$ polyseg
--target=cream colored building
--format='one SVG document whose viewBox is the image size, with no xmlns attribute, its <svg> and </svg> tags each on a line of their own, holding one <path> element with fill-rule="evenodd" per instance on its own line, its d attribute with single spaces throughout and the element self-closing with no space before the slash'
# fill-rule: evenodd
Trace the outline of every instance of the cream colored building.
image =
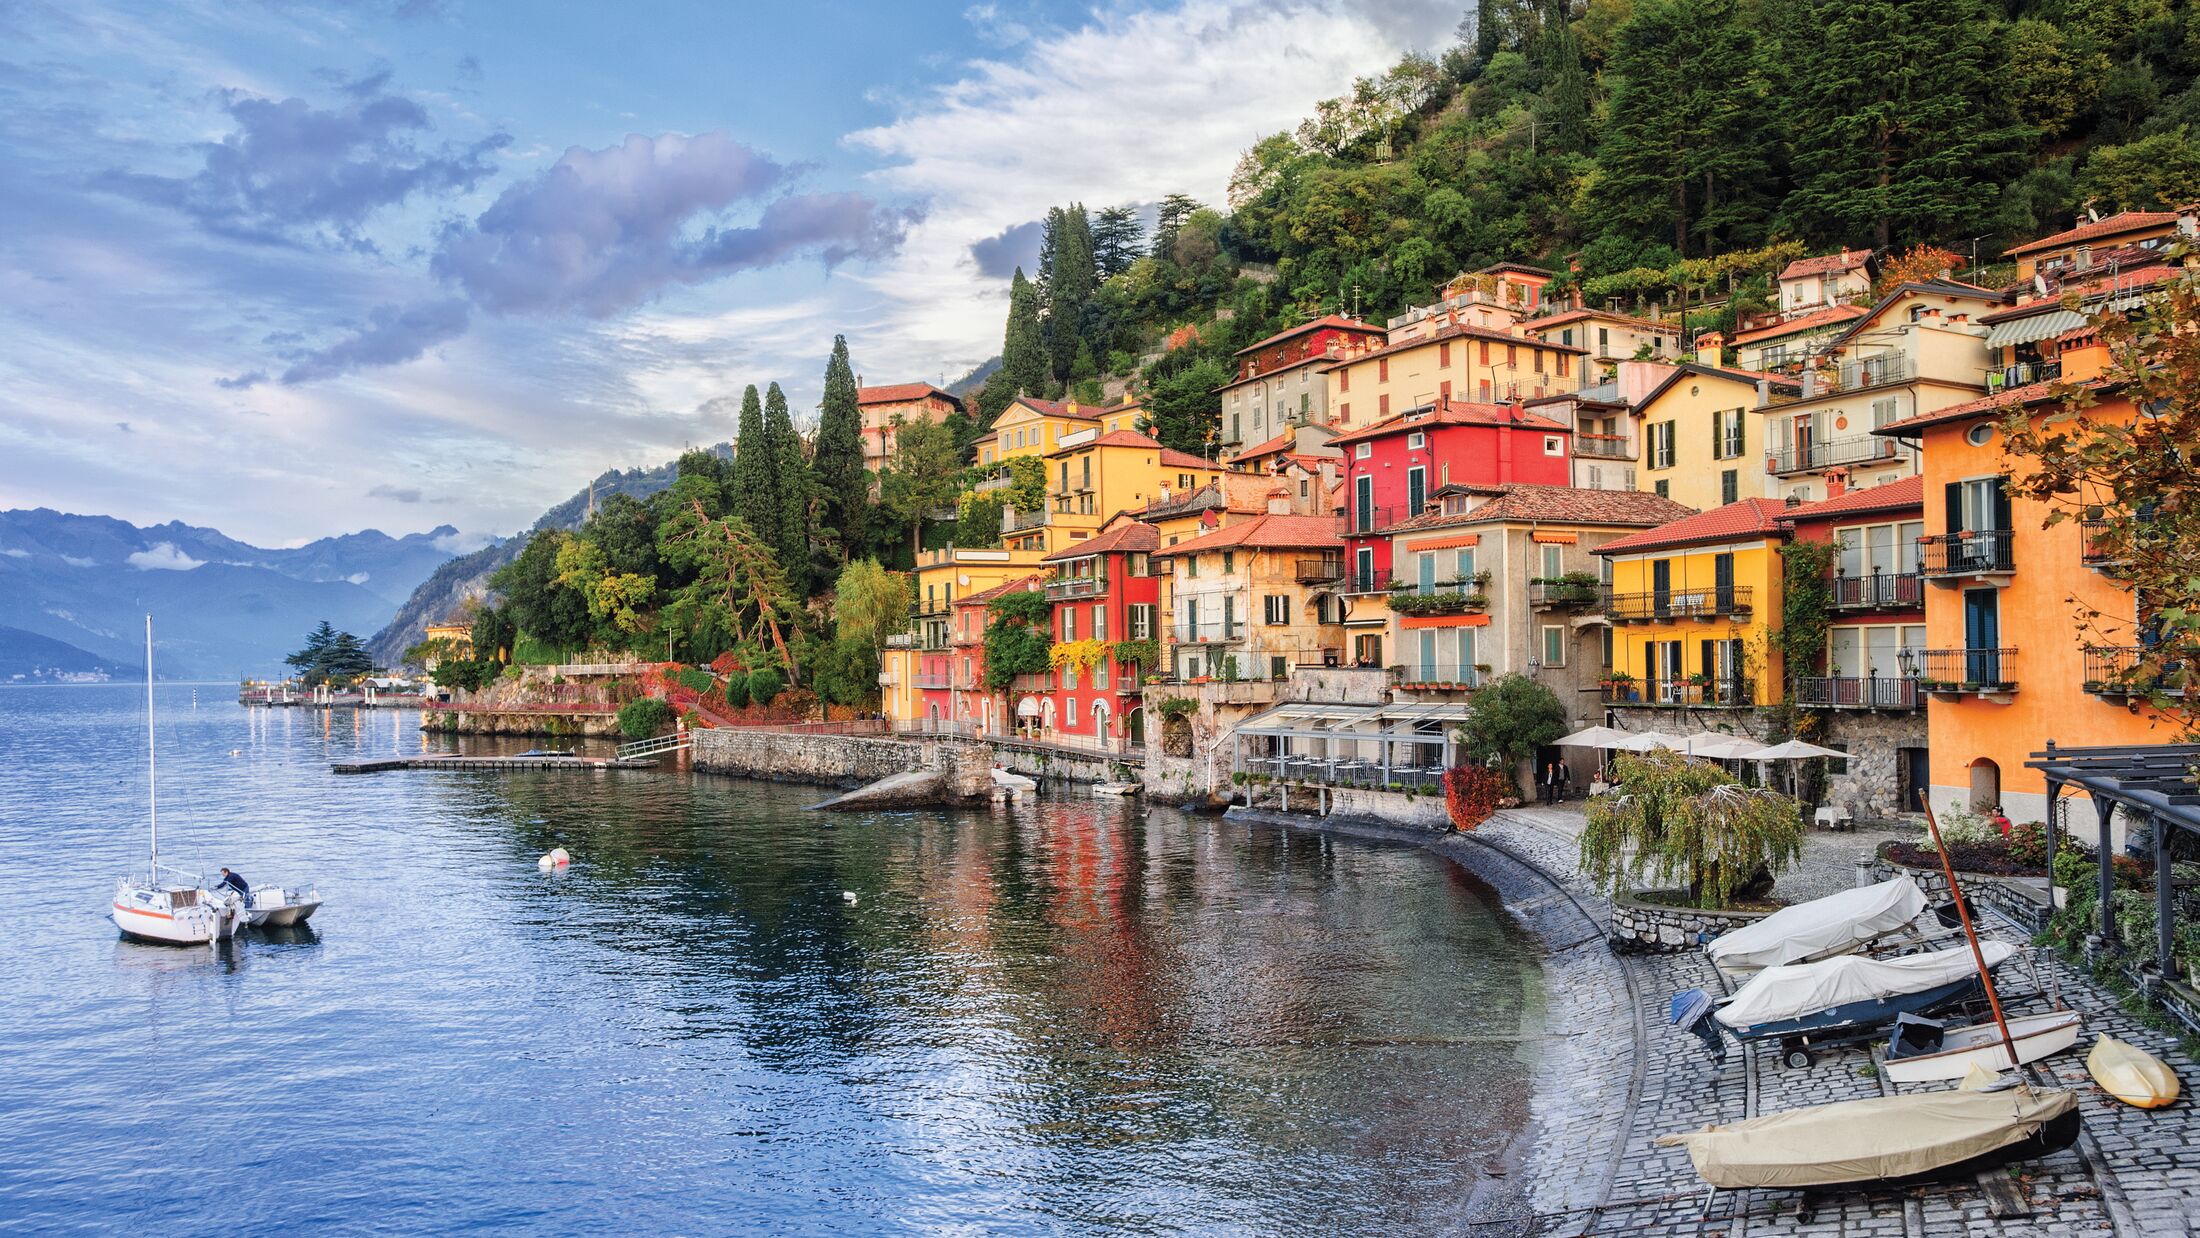
<svg viewBox="0 0 2200 1238">
<path fill-rule="evenodd" d="M 1278 496 L 1268 512 L 1154 551 L 1154 562 L 1163 574 L 1164 666 L 1179 679 L 1288 680 L 1299 669 L 1337 666 L 1343 662 L 1344 637 L 1334 583 L 1343 575 L 1343 544 L 1336 517 L 1289 515 L 1288 500 Z"/>
<path fill-rule="evenodd" d="M 1642 444 L 1635 486 L 1699 511 L 1766 494 L 1762 434 L 1756 411 L 1766 392 L 1793 390 L 1793 383 L 1750 372 L 1712 367 L 1690 362 L 1672 366 L 1669 373 L 1634 406 Z"/>
</svg>

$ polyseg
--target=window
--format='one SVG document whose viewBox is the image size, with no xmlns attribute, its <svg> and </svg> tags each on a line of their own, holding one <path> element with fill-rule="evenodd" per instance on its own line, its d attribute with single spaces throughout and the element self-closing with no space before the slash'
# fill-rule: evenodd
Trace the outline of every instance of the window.
<svg viewBox="0 0 2200 1238">
<path fill-rule="evenodd" d="M 1185 578 L 1196 578 L 1198 574 L 1197 568 L 1199 556 L 1195 554 L 1189 554 L 1183 556 L 1184 574 Z"/>
<path fill-rule="evenodd" d="M 1543 440 L 1545 456 L 1562 457 L 1564 453 L 1564 437 L 1553 435 L 1546 435 Z"/>
<path fill-rule="evenodd" d="M 1131 640 L 1145 640 L 1154 638 L 1154 628 L 1156 607 L 1152 604 L 1133 604 L 1128 607 L 1128 622 Z"/>
<path fill-rule="evenodd" d="M 1390 410 L 1390 396 L 1387 392 L 1378 396 L 1378 417 L 1387 417 Z"/>
<path fill-rule="evenodd" d="M 1281 626 L 1288 625 L 1290 618 L 1289 598 L 1284 595 L 1266 595 L 1263 599 L 1263 621 L 1270 626 Z"/>
<path fill-rule="evenodd" d="M 1714 413 L 1714 459 L 1735 459 L 1743 455 L 1745 450 L 1745 410 L 1738 408 L 1729 410 L 1719 410 Z"/>
<path fill-rule="evenodd" d="M 1654 469 L 1672 468 L 1675 458 L 1675 423 L 1672 419 L 1651 424 L 1648 437 L 1649 458 L 1647 467 Z"/>
<path fill-rule="evenodd" d="M 1351 367 L 1343 367 L 1338 370 L 1339 378 L 1339 393 L 1349 392 Z"/>
<path fill-rule="evenodd" d="M 1566 628 L 1561 625 L 1543 625 L 1541 629 L 1541 660 L 1545 667 L 1563 667 L 1566 662 Z"/>
<path fill-rule="evenodd" d="M 1371 443 L 1363 442 L 1354 445 L 1354 459 L 1359 460 L 1368 460 L 1371 455 Z"/>
<path fill-rule="evenodd" d="M 1738 501 L 1739 496 L 1738 479 L 1738 470 L 1726 469 L 1720 473 L 1721 501 L 1722 505 L 1732 504 Z"/>
<path fill-rule="evenodd" d="M 1450 343 L 1446 341 L 1439 344 L 1438 367 L 1448 368 L 1451 364 L 1450 355 Z"/>
<path fill-rule="evenodd" d="M 1076 611 L 1072 608 L 1064 608 L 1062 612 L 1062 641 L 1066 643 L 1073 642 L 1078 639 L 1076 633 Z"/>
<path fill-rule="evenodd" d="M 1128 576 L 1142 578 L 1152 575 L 1151 558 L 1149 554 L 1141 552 L 1135 552 L 1128 555 L 1127 560 Z"/>
<path fill-rule="evenodd" d="M 1227 575 L 1233 574 L 1235 570 L 1235 557 L 1233 551 L 1224 551 L 1222 555 L 1222 574 Z"/>
<path fill-rule="evenodd" d="M 1671 497 L 1669 492 L 1670 486 L 1669 481 L 1665 479 L 1659 479 L 1654 484 L 1653 491 L 1658 497 L 1665 498 Z"/>
<path fill-rule="evenodd" d="M 1554 580 L 1563 575 L 1562 558 L 1562 547 L 1555 544 L 1545 544 L 1540 547 L 1541 568 L 1540 575 L 1547 580 Z"/>
<path fill-rule="evenodd" d="M 1965 439 L 1970 445 L 1984 447 L 1992 441 L 1994 433 L 1994 425 L 1989 422 L 1982 422 L 1970 428 L 1965 435 Z"/>
<path fill-rule="evenodd" d="M 1569 347 L 1573 345 L 1574 341 L 1574 333 L 1571 327 L 1564 329 L 1561 333 L 1561 343 Z"/>
<path fill-rule="evenodd" d="M 1517 368 L 1517 346 L 1509 343 L 1505 347 L 1505 364 L 1510 368 Z"/>
<path fill-rule="evenodd" d="M 1269 664 L 1269 679 L 1280 681 L 1288 677 L 1288 662 L 1286 657 L 1278 655 L 1270 657 Z"/>
<path fill-rule="evenodd" d="M 1238 623 L 1235 613 L 1236 594 L 1225 594 L 1222 599 L 1222 633 L 1226 638 L 1236 636 Z"/>
<path fill-rule="evenodd" d="M 1097 689 L 1110 688 L 1110 673 L 1108 657 L 1103 656 L 1095 661 L 1091 672 L 1092 686 Z M 1099 703 L 1095 702 L 1096 708 Z"/>
<path fill-rule="evenodd" d="M 1491 402 L 1492 388 L 1490 380 L 1484 379 L 1478 383 L 1478 398 L 1480 402 L 1487 403 Z"/>
<path fill-rule="evenodd" d="M 1104 641 L 1108 639 L 1107 623 L 1107 614 L 1104 605 L 1096 604 L 1092 609 L 1092 629 L 1091 638 L 1095 640 Z"/>
<path fill-rule="evenodd" d="M 1452 390 L 1452 384 L 1450 380 L 1446 379 L 1439 384 L 1439 396 L 1440 400 L 1447 403 L 1451 400 Z"/>
<path fill-rule="evenodd" d="M 1407 479 L 1407 513 L 1408 517 L 1420 515 L 1426 502 L 1425 468 L 1417 466 L 1408 470 Z"/>
<path fill-rule="evenodd" d="M 1545 354 L 1541 348 L 1531 349 L 1532 357 L 1532 368 L 1535 373 L 1545 373 Z"/>
<path fill-rule="evenodd" d="M 1420 450 L 1424 448 L 1426 443 L 1426 432 L 1416 431 L 1408 434 L 1408 450 Z"/>
<path fill-rule="evenodd" d="M 1242 428 L 1240 415 L 1233 412 L 1231 420 L 1231 437 L 1233 442 L 1242 441 Z"/>
<path fill-rule="evenodd" d="M 1598 330 L 1598 350 L 1600 355 L 1609 356 L 1610 352 L 1609 329 L 1601 327 Z"/>
<path fill-rule="evenodd" d="M 1380 358 L 1378 361 L 1378 382 L 1387 382 L 1389 378 L 1387 358 Z"/>
<path fill-rule="evenodd" d="M 1490 363 L 1490 347 L 1488 341 L 1480 341 L 1478 345 L 1479 358 L 1480 364 L 1487 365 Z"/>
</svg>

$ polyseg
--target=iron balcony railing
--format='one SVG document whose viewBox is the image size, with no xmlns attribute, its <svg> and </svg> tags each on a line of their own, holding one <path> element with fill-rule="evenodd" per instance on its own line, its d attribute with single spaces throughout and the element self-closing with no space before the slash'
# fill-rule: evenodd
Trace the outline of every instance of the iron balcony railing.
<svg viewBox="0 0 2200 1238">
<path fill-rule="evenodd" d="M 1469 690 L 1479 687 L 1484 673 L 1474 665 L 1442 662 L 1411 662 L 1392 668 L 1393 679 L 1399 686 Z"/>
<path fill-rule="evenodd" d="M 2142 646 L 2107 647 L 2089 646 L 2084 651 L 2084 692 L 2104 696 L 2184 695 L 2184 681 L 2191 677 L 2194 668 L 2190 650 Z"/>
<path fill-rule="evenodd" d="M 944 673 L 918 673 L 913 680 L 914 686 L 920 689 L 949 689 L 952 685 L 951 676 Z"/>
<path fill-rule="evenodd" d="M 1094 576 L 1078 576 L 1057 578 L 1046 582 L 1044 588 L 1045 596 L 1051 601 L 1104 596 L 1108 590 L 1109 580 L 1106 573 Z"/>
<path fill-rule="evenodd" d="M 1917 678 L 1903 676 L 1887 677 L 1831 676 L 1827 677 L 1804 677 L 1797 681 L 1796 704 L 1813 707 L 1888 710 L 1914 710 L 1920 705 Z"/>
<path fill-rule="evenodd" d="M 1697 590 L 1669 590 L 1611 595 L 1606 604 L 1606 615 L 1615 622 L 1657 622 L 1685 619 L 1729 617 L 1747 615 L 1753 612 L 1753 586 L 1729 586 Z"/>
<path fill-rule="evenodd" d="M 1925 691 L 2006 691 L 2014 689 L 2013 665 L 2017 650 L 2013 648 L 1963 648 L 1956 649 L 1916 651 L 1908 655 L 1916 661 L 1920 686 Z"/>
<path fill-rule="evenodd" d="M 1921 537 L 1917 542 L 1922 574 L 1928 578 L 2013 572 L 2013 529 L 1988 529 Z"/>
<path fill-rule="evenodd" d="M 1244 639 L 1244 621 L 1234 621 L 1230 623 L 1177 624 L 1172 629 L 1172 638 L 1176 644 L 1200 644 L 1233 643 Z"/>
<path fill-rule="evenodd" d="M 1598 584 L 1561 581 L 1538 581 L 1530 585 L 1530 603 L 1533 608 L 1552 608 L 1565 607 L 1589 609 L 1601 609 L 1604 603 L 1607 589 Z"/>
<path fill-rule="evenodd" d="M 1345 578 L 1343 592 L 1348 595 L 1375 594 L 1388 594 L 1391 589 L 1391 573 L 1386 570 L 1361 570 L 1355 569 Z"/>
<path fill-rule="evenodd" d="M 1800 387 L 1793 391 L 1773 391 L 1768 404 L 1779 405 L 1811 400 L 1824 396 L 1911 381 L 1917 375 L 1914 363 L 1904 354 L 1886 354 L 1882 356 L 1859 358 L 1829 369 L 1804 369 Z"/>
<path fill-rule="evenodd" d="M 1326 558 L 1300 559 L 1296 561 L 1295 580 L 1302 584 L 1320 584 L 1338 581 L 1345 577 L 1347 570 L 1345 562 L 1340 558 Z"/>
<path fill-rule="evenodd" d="M 1910 449 L 1892 439 L 1867 435 L 1784 446 L 1768 458 L 1768 472 L 1777 475 L 1805 472 L 1869 462 L 1907 458 Z"/>
<path fill-rule="evenodd" d="M 2061 377 L 2062 370 L 2060 359 L 2041 362 L 2019 362 L 2001 366 L 1986 368 L 1983 372 L 1984 385 L 1990 394 L 2035 383 L 2053 381 Z"/>
<path fill-rule="evenodd" d="M 2105 567 L 2118 562 L 2118 557 L 2108 544 L 2110 522 L 2104 519 L 2087 519 L 2080 522 L 2082 562 L 2089 567 Z"/>
<path fill-rule="evenodd" d="M 1577 432 L 1574 437 L 1574 454 L 1579 457 L 1604 459 L 1631 460 L 1636 457 L 1636 451 L 1628 436 L 1584 433 Z"/>
<path fill-rule="evenodd" d="M 1375 533 L 1419 513 L 1403 505 L 1361 507 L 1355 503 L 1348 508 L 1348 535 L 1361 535 Z"/>
<path fill-rule="evenodd" d="M 1914 609 L 1922 606 L 1922 576 L 1916 572 L 1891 572 L 1857 576 L 1834 576 L 1830 583 L 1830 607 L 1837 610 Z"/>
<path fill-rule="evenodd" d="M 1744 707 L 1754 704 L 1754 682 L 1747 677 L 1687 677 L 1679 679 L 1655 679 L 1635 681 L 1607 681 L 1604 686 L 1604 701 L 1609 704 L 1627 704 L 1702 707 Z"/>
</svg>

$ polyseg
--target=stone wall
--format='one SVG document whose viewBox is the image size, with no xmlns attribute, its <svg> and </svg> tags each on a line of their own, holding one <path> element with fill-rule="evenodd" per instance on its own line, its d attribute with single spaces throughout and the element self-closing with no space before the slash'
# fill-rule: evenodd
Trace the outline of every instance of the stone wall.
<svg viewBox="0 0 2200 1238">
<path fill-rule="evenodd" d="M 1196 807 L 1222 807 L 1230 798 L 1234 756 L 1228 735 L 1237 725 L 1277 704 L 1302 681 L 1295 679 L 1282 684 L 1263 682 L 1147 685 L 1144 690 L 1144 706 L 1149 729 L 1146 765 L 1141 779 L 1148 799 Z M 1188 734 L 1181 736 L 1166 720 L 1160 704 L 1173 698 L 1189 699 L 1195 704 L 1185 723 Z M 1350 676 L 1355 672 L 1301 671 L 1300 676 Z M 1349 687 L 1340 681 L 1328 684 L 1330 691 L 1344 692 Z M 1380 680 L 1382 676 L 1358 672 L 1360 677 Z"/>
<path fill-rule="evenodd" d="M 892 775 L 932 766 L 925 753 L 926 744 L 906 740 L 861 736 L 821 735 L 749 729 L 702 729 L 694 732 L 693 766 L 696 770 L 768 780 L 852 788 Z"/>
<path fill-rule="evenodd" d="M 1648 902 L 1621 894 L 1612 900 L 1610 935 L 1616 946 L 1627 945 L 1645 952 L 1672 953 L 1696 949 L 1699 935 L 1708 931 L 1714 937 L 1762 918 L 1770 912 L 1740 911 L 1713 911 Z"/>
<path fill-rule="evenodd" d="M 1963 873 L 1959 872 L 1959 879 L 1974 909 L 1984 906 L 1996 909 L 2029 931 L 2036 932 L 2044 930 L 2052 910 L 2045 904 L 2047 878 L 2007 878 L 1986 874 Z M 1929 904 L 1941 904 L 1949 901 L 1948 884 L 1944 873 L 1938 868 L 1905 866 L 1876 856 L 1864 868 L 1868 881 L 1877 884 L 1899 875 L 1911 877 L 1924 892 Z"/>
<path fill-rule="evenodd" d="M 1883 821 L 1905 818 L 1915 811 L 1901 803 L 1900 748 L 1925 748 L 1928 739 L 1924 710 L 1885 712 L 1863 711 L 1827 711 L 1826 733 L 1819 742 L 1840 745 L 1848 752 L 1847 774 L 1829 777 L 1823 800 L 1825 805 L 1845 810 L 1858 821 Z"/>
<path fill-rule="evenodd" d="M 1007 770 L 1045 781 L 1061 781 L 1091 783 L 1116 780 L 1111 767 L 1121 763 L 1105 754 L 1088 755 L 1000 746 L 991 748 L 992 758 Z M 1139 778 L 1137 766 L 1130 766 L 1132 780 Z"/>
<path fill-rule="evenodd" d="M 425 710 L 420 730 L 435 733 L 560 738 L 605 738 L 624 740 L 614 714 L 553 714 L 522 712 L 506 713 L 469 711 Z"/>
</svg>

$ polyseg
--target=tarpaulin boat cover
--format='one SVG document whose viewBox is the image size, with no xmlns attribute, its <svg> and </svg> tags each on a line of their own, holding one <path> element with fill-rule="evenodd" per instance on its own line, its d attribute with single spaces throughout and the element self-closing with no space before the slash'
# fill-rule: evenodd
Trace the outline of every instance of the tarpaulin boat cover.
<svg viewBox="0 0 2200 1238">
<path fill-rule="evenodd" d="M 1656 1138 L 1658 1146 L 1685 1146 L 1701 1178 L 1720 1189 L 1759 1187 L 1795 1188 L 1855 1183 L 1930 1173 L 2026 1140 L 2047 1123 L 2070 1112 L 2078 1104 L 2072 1091 L 2018 1087 L 1996 1092 L 1938 1091 L 1813 1106 Z"/>
<path fill-rule="evenodd" d="M 1747 983 L 1717 1013 L 1718 1021 L 1733 1029 L 1812 1015 L 1845 1005 L 1924 991 L 1976 976 L 1976 965 L 1969 945 L 1893 959 L 1878 959 L 1849 955 L 1815 962 L 1768 967 Z M 1997 966 L 2015 952 L 2015 946 L 1990 940 L 1980 945 L 1988 967 Z"/>
<path fill-rule="evenodd" d="M 1754 970 L 1830 953 L 1838 953 L 1911 924 L 1927 905 L 1925 895 L 1913 879 L 1903 876 L 1788 907 L 1758 921 L 1720 936 L 1706 947 L 1706 953 L 1720 966 L 1733 971 Z"/>
</svg>

